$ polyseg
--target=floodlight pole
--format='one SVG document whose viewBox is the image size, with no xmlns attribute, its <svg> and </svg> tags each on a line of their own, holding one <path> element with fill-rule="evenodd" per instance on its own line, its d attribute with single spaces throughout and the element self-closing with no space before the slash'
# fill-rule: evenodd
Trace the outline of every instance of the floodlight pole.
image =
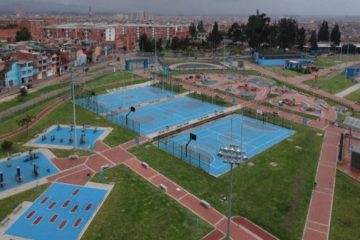
<svg viewBox="0 0 360 240">
<path fill-rule="evenodd" d="M 71 72 L 72 91 L 72 95 L 73 107 L 73 120 L 74 130 L 73 135 L 74 139 L 73 143 L 74 145 L 74 149 L 76 149 L 76 140 L 77 142 L 76 137 L 77 139 L 76 132 L 76 114 L 75 97 L 75 84 L 73 76 L 73 69 Z"/>
<path fill-rule="evenodd" d="M 226 163 L 230 164 L 229 184 L 228 195 L 228 208 L 227 225 L 227 229 L 226 240 L 230 240 L 231 217 L 232 205 L 232 200 L 233 178 L 233 165 L 239 165 L 243 162 L 244 158 L 244 151 L 243 151 L 241 146 L 235 145 L 231 145 L 228 147 L 221 147 L 219 152 L 218 155 L 219 157 L 223 158 L 223 162 Z"/>
<path fill-rule="evenodd" d="M 230 163 L 230 168 L 229 181 L 228 204 L 228 208 L 227 225 L 227 230 L 226 239 L 229 240 L 230 240 L 230 235 L 231 219 L 232 201 L 232 197 L 233 179 L 233 163 Z"/>
</svg>

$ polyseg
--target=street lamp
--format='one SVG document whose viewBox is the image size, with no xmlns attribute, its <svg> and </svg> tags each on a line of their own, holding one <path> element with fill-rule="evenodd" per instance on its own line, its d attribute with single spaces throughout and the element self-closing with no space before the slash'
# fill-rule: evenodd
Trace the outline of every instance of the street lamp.
<svg viewBox="0 0 360 240">
<path fill-rule="evenodd" d="M 227 227 L 227 231 L 226 240 L 230 240 L 230 233 L 231 215 L 232 195 L 232 191 L 233 165 L 238 166 L 245 160 L 247 159 L 247 157 L 241 146 L 232 144 L 226 147 L 221 147 L 219 153 L 218 151 L 218 156 L 222 158 L 224 163 L 226 163 L 230 164 L 229 186 L 228 201 L 228 214 Z"/>
</svg>

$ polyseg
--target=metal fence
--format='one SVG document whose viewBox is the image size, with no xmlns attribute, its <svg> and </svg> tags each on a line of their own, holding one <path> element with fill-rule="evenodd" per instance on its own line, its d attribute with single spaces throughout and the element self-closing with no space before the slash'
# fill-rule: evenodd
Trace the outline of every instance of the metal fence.
<svg viewBox="0 0 360 240">
<path fill-rule="evenodd" d="M 210 168 L 213 161 L 213 157 L 210 153 L 206 152 L 203 150 L 195 147 L 189 144 L 187 149 L 186 150 L 186 146 L 178 143 L 169 138 L 165 138 L 163 139 L 159 139 L 158 142 L 158 147 L 187 162 L 203 170 L 208 173 L 210 172 Z"/>
<path fill-rule="evenodd" d="M 100 116 L 101 116 L 112 122 L 122 126 L 139 134 L 140 134 L 140 123 L 127 117 L 128 116 L 121 115 L 121 113 L 116 113 L 116 111 L 112 111 L 104 106 L 104 105 L 99 103 L 97 100 L 96 96 L 92 96 L 92 97 L 83 98 L 79 99 L 76 100 L 77 104 L 78 104 L 83 107 L 86 108 Z"/>
<path fill-rule="evenodd" d="M 257 114 L 256 110 L 245 108 L 244 107 L 241 111 L 241 115 L 242 114 L 249 117 L 257 119 L 257 120 L 269 123 L 280 126 L 285 128 L 292 129 L 293 129 L 293 125 L 292 122 L 284 118 L 279 116 L 272 113 L 268 113 L 264 112 L 263 114 Z"/>
</svg>

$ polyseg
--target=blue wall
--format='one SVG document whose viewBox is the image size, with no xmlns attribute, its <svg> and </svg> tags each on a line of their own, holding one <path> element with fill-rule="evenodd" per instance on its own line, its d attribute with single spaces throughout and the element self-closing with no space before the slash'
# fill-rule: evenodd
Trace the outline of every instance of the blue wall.
<svg viewBox="0 0 360 240">
<path fill-rule="evenodd" d="M 254 55 L 254 60 L 258 65 L 265 66 L 272 66 L 285 67 L 287 62 L 287 61 L 292 60 L 302 62 L 308 62 L 306 63 L 313 62 L 314 61 L 310 58 L 301 57 L 299 58 L 290 58 L 292 57 L 286 58 L 268 58 L 266 59 L 263 57 L 257 52 Z"/>
<path fill-rule="evenodd" d="M 355 66 L 357 67 L 349 67 L 345 68 L 345 76 L 348 77 L 357 77 L 359 75 L 360 71 L 360 66 Z"/>
<path fill-rule="evenodd" d="M 33 67 L 31 61 L 26 61 L 28 62 L 17 62 L 12 64 L 11 69 L 11 70 L 6 73 L 5 76 L 4 87 L 6 88 L 14 86 L 18 86 L 22 84 L 25 84 L 32 81 L 33 77 L 36 73 L 36 72 Z"/>
<path fill-rule="evenodd" d="M 127 71 L 131 71 L 137 69 L 144 69 L 144 70 L 148 69 L 149 61 L 149 59 L 145 58 L 139 58 L 137 59 L 126 59 L 125 62 L 125 70 Z"/>
</svg>

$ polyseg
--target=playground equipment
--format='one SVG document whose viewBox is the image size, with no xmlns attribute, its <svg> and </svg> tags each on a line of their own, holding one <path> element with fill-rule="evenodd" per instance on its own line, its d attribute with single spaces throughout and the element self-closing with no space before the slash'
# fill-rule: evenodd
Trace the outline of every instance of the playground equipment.
<svg viewBox="0 0 360 240">
<path fill-rule="evenodd" d="M 3 187 L 4 185 L 4 179 L 3 172 L 0 172 L 0 187 Z"/>
<path fill-rule="evenodd" d="M 21 170 L 19 166 L 17 166 L 16 169 L 16 174 L 15 178 L 16 176 L 16 181 L 19 183 L 23 182 L 22 181 Z"/>
<path fill-rule="evenodd" d="M 257 90 L 257 88 L 249 85 L 247 84 L 243 84 L 245 85 L 241 85 L 237 87 L 239 90 L 243 90 L 252 92 L 256 92 Z"/>
</svg>

